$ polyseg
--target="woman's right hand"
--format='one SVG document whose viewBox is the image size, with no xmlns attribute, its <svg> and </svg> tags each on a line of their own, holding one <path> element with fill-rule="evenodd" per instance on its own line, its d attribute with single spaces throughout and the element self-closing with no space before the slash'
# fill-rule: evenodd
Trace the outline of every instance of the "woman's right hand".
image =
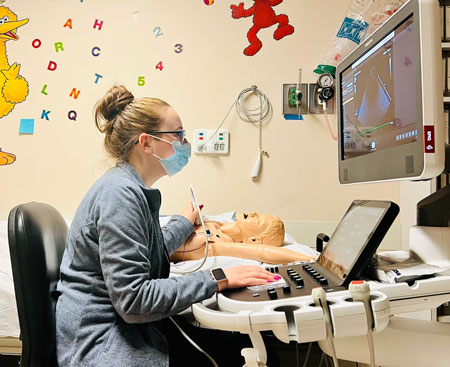
<svg viewBox="0 0 450 367">
<path fill-rule="evenodd" d="M 194 207 L 192 201 L 189 200 L 186 205 L 181 214 L 183 216 L 187 219 L 194 225 L 197 217 L 198 215 L 198 209 Z"/>
<path fill-rule="evenodd" d="M 228 281 L 227 288 L 240 288 L 249 286 L 260 285 L 266 284 L 280 279 L 280 276 L 272 273 L 266 270 L 259 266 L 255 265 L 242 265 L 223 269 Z"/>
</svg>

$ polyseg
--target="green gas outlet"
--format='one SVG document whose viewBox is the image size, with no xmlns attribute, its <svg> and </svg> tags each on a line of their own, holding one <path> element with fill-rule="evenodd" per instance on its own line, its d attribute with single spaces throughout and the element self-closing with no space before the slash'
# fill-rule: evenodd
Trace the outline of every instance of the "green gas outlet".
<svg viewBox="0 0 450 367">
<path fill-rule="evenodd" d="M 299 93 L 297 91 L 297 84 L 283 84 L 283 107 L 282 114 L 287 115 L 304 114 L 308 113 L 308 91 L 308 84 L 305 83 L 301 85 Z M 297 104 L 297 99 L 298 97 L 299 104 Z"/>
</svg>

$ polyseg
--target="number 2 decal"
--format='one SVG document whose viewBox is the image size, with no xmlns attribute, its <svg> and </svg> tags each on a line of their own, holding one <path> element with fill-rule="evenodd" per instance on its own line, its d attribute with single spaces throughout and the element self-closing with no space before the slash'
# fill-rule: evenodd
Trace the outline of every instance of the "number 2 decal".
<svg viewBox="0 0 450 367">
<path fill-rule="evenodd" d="M 155 35 L 156 38 L 163 35 L 161 28 L 158 26 L 159 27 L 155 27 L 153 30 L 153 32 L 157 33 Z"/>
</svg>

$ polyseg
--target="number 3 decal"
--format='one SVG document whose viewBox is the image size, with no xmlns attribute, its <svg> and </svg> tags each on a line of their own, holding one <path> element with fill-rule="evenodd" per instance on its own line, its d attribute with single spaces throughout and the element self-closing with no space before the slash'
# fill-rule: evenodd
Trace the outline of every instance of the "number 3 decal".
<svg viewBox="0 0 450 367">
<path fill-rule="evenodd" d="M 175 52 L 177 53 L 181 53 L 183 50 L 183 45 L 181 44 L 176 44 L 175 47 Z"/>
</svg>

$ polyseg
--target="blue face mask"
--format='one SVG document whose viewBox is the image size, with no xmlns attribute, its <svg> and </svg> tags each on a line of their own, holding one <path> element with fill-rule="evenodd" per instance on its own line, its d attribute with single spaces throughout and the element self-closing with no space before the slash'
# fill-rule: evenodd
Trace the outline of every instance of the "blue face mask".
<svg viewBox="0 0 450 367">
<path fill-rule="evenodd" d="M 152 155 L 158 158 L 161 165 L 166 172 L 168 176 L 172 176 L 179 172 L 186 166 L 191 155 L 191 144 L 189 143 L 182 144 L 178 141 L 171 142 L 154 136 L 154 138 L 158 139 L 171 144 L 174 150 L 174 154 L 166 159 L 160 157 L 154 154 Z"/>
</svg>

